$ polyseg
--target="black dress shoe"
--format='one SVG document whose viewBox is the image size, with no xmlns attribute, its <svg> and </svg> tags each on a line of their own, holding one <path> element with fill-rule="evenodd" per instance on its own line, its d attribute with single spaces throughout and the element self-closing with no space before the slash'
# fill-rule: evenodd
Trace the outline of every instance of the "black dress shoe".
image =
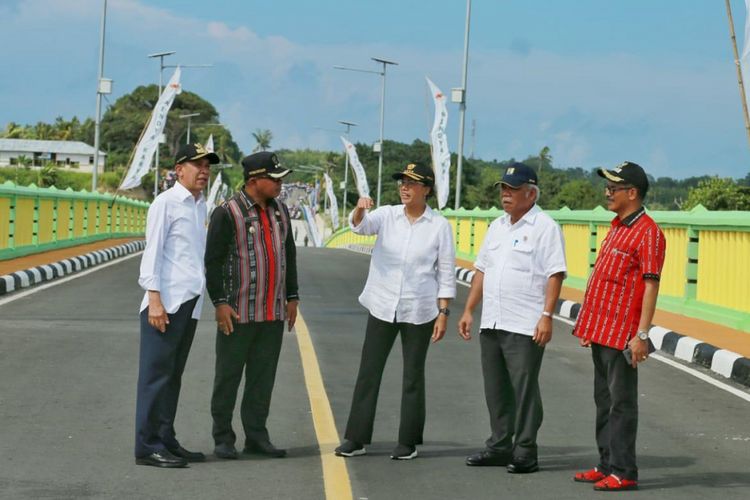
<svg viewBox="0 0 750 500">
<path fill-rule="evenodd" d="M 181 446 L 173 449 L 171 448 L 168 449 L 171 454 L 177 457 L 185 459 L 188 462 L 203 462 L 206 458 L 204 454 L 200 452 L 192 452 L 187 450 Z"/>
<path fill-rule="evenodd" d="M 214 453 L 216 457 L 223 459 L 238 459 L 238 453 L 234 445 L 226 443 L 220 443 L 215 446 Z"/>
<path fill-rule="evenodd" d="M 485 449 L 466 458 L 466 465 L 471 466 L 506 466 L 510 463 L 510 458 L 508 454 Z"/>
<path fill-rule="evenodd" d="M 507 472 L 515 474 L 524 474 L 533 473 L 539 471 L 539 467 L 538 463 L 536 459 L 527 459 L 523 460 L 517 459 L 513 459 L 507 467 Z"/>
<path fill-rule="evenodd" d="M 162 450 L 150 454 L 150 455 L 143 457 L 137 457 L 134 462 L 138 465 L 143 465 L 167 468 L 183 468 L 188 466 L 187 461 L 183 458 L 175 456 L 166 450 Z"/>
<path fill-rule="evenodd" d="M 251 442 L 247 442 L 243 451 L 245 454 L 259 454 L 274 458 L 282 458 L 286 456 L 286 450 L 277 448 L 269 441 L 258 442 L 255 441 Z"/>
</svg>

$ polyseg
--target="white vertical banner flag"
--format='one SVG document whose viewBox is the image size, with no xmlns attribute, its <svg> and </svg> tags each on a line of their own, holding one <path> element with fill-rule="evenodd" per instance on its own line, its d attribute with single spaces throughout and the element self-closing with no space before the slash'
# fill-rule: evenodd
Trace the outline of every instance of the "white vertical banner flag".
<svg viewBox="0 0 750 500">
<path fill-rule="evenodd" d="M 164 89 L 156 104 L 144 133 L 137 145 L 133 159 L 127 173 L 118 190 L 131 189 L 140 185 L 142 177 L 149 171 L 158 143 L 159 138 L 163 132 L 166 122 L 168 112 L 172 105 L 175 98 L 181 91 L 180 78 L 182 70 L 178 66 L 173 75 Z"/>
<path fill-rule="evenodd" d="M 214 147 L 213 135 L 211 133 L 210 135 L 204 146 L 207 151 L 211 152 L 215 152 Z"/>
<path fill-rule="evenodd" d="M 324 173 L 324 177 L 326 186 L 326 193 L 328 198 L 330 215 L 333 229 L 336 230 L 339 226 L 339 217 L 338 212 L 337 201 L 333 189 L 333 183 L 331 179 L 327 173 Z"/>
<path fill-rule="evenodd" d="M 430 79 L 425 77 L 434 101 L 435 113 L 431 134 L 431 151 L 433 167 L 435 178 L 436 196 L 438 204 L 438 208 L 441 209 L 447 204 L 450 188 L 450 171 L 451 157 L 448 145 L 446 131 L 448 115 L 447 110 L 446 97 L 434 83 Z"/>
<path fill-rule="evenodd" d="M 346 149 L 351 167 L 355 175 L 357 189 L 360 197 L 370 197 L 369 193 L 369 189 L 364 169 L 358 158 L 356 149 L 352 143 L 342 136 L 341 139 Z"/>
<path fill-rule="evenodd" d="M 301 206 L 306 223 L 306 227 L 309 239 L 315 247 L 321 247 L 323 243 L 318 230 L 314 214 L 309 206 L 303 203 Z"/>
<path fill-rule="evenodd" d="M 223 172 L 220 171 L 214 180 L 213 184 L 211 186 L 206 202 L 208 215 L 210 216 L 211 212 L 228 198 L 230 193 L 230 186 L 225 182 Z"/>
</svg>

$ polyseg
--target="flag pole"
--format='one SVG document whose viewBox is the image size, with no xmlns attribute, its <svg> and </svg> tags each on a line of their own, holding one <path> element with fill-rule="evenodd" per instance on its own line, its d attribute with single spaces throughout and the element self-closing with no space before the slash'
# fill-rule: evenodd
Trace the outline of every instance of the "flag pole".
<svg viewBox="0 0 750 500">
<path fill-rule="evenodd" d="M 750 145 L 750 117 L 748 113 L 748 107 L 746 93 L 742 76 L 742 71 L 740 59 L 737 46 L 734 24 L 729 0 L 725 0 L 729 23 L 730 33 L 735 60 L 736 67 L 743 112 L 745 127 L 749 143 Z"/>
</svg>

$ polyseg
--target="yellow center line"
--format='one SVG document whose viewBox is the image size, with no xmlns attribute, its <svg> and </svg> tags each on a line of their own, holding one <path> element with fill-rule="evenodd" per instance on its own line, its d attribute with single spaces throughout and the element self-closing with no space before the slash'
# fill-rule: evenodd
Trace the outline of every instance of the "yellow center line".
<svg viewBox="0 0 750 500">
<path fill-rule="evenodd" d="M 353 496 L 348 472 L 344 458 L 334 456 L 334 448 L 339 444 L 339 437 L 313 345 L 309 331 L 301 313 L 299 313 L 296 320 L 295 329 L 302 362 L 305 381 L 321 458 L 326 499 L 331 500 L 352 500 Z"/>
</svg>

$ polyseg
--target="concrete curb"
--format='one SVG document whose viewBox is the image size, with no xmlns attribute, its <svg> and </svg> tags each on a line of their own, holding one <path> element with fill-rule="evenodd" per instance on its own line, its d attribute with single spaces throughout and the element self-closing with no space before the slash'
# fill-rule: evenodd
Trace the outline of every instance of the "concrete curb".
<svg viewBox="0 0 750 500">
<path fill-rule="evenodd" d="M 728 350 L 721 349 L 705 342 L 667 329 L 659 326 L 652 326 L 649 335 L 657 349 L 689 363 L 698 365 L 726 378 L 750 388 L 750 359 Z M 576 320 L 582 304 L 571 301 L 560 299 L 556 306 L 555 315 L 572 320 Z M 456 279 L 466 284 L 470 284 L 474 274 L 473 270 L 455 266 Z M 361 253 L 372 254 L 373 246 L 350 244 L 345 249 Z"/>
<path fill-rule="evenodd" d="M 708 369 L 715 373 L 750 388 L 750 360 L 734 352 L 722 349 L 700 340 L 667 329 L 659 326 L 654 326 L 649 330 L 649 335 L 657 349 L 689 363 L 695 364 Z M 561 299 L 558 303 L 555 312 L 559 316 L 573 320 L 577 319 L 581 305 L 575 302 Z"/>
<path fill-rule="evenodd" d="M 667 329 L 659 326 L 653 326 L 650 330 L 649 335 L 657 349 L 689 363 L 695 364 L 708 369 L 715 373 L 750 388 L 750 360 L 734 352 L 722 349 L 702 341 Z M 559 299 L 554 314 L 572 320 L 576 320 L 582 304 L 571 301 Z M 456 266 L 456 279 L 470 284 L 475 271 Z"/>
<path fill-rule="evenodd" d="M 79 256 L 73 257 L 49 264 L 14 272 L 7 275 L 0 276 L 0 296 L 10 293 L 17 290 L 79 272 L 83 270 L 117 258 L 143 250 L 145 246 L 145 240 L 139 240 L 100 250 L 95 251 Z"/>
</svg>

